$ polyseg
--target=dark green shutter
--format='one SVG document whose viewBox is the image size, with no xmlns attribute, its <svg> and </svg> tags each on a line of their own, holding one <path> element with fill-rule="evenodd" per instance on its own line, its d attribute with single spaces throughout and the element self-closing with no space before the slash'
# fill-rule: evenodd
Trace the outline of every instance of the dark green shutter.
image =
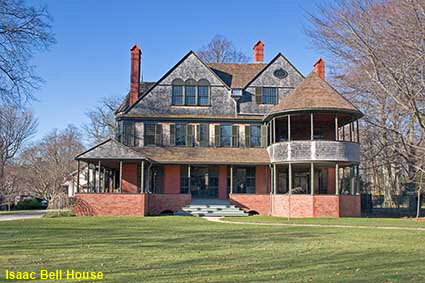
<svg viewBox="0 0 425 283">
<path fill-rule="evenodd" d="M 202 129 L 201 128 L 201 124 L 197 124 L 196 127 L 196 140 L 195 138 L 197 145 L 198 143 L 201 147 L 202 142 L 201 133 Z"/>
<path fill-rule="evenodd" d="M 262 104 L 262 88 L 260 87 L 256 87 L 255 90 L 255 100 L 257 104 Z"/>
<path fill-rule="evenodd" d="M 209 124 L 201 124 L 197 125 L 197 133 L 199 145 L 203 147 L 207 147 L 209 144 Z"/>
<path fill-rule="evenodd" d="M 202 144 L 202 146 L 207 146 L 205 147 L 209 146 L 210 132 L 209 128 L 209 124 L 204 124 L 203 128 L 204 126 L 205 136 L 204 135 L 205 139 Z"/>
<path fill-rule="evenodd" d="M 175 124 L 171 124 L 170 127 L 170 146 L 175 146 L 176 132 Z"/>
<path fill-rule="evenodd" d="M 234 147 L 239 147 L 239 126 L 234 125 L 233 127 L 232 125 L 232 142 L 231 146 Z"/>
<path fill-rule="evenodd" d="M 155 135 L 155 144 L 159 146 L 163 145 L 162 144 L 162 125 L 160 124 L 156 124 Z"/>
<path fill-rule="evenodd" d="M 251 138 L 250 140 L 251 134 L 251 130 L 250 126 L 245 126 L 245 145 L 246 147 L 250 147 L 251 146 L 250 144 Z"/>
<path fill-rule="evenodd" d="M 267 127 L 266 125 L 262 125 L 261 128 L 261 147 L 266 147 L 267 145 Z"/>
<path fill-rule="evenodd" d="M 192 147 L 193 146 L 193 142 L 194 138 L 193 140 L 194 136 L 193 138 L 194 132 L 193 125 L 187 125 L 186 128 L 186 146 L 188 146 Z"/>
<path fill-rule="evenodd" d="M 214 138 L 214 144 L 216 147 L 220 146 L 220 125 L 215 125 Z"/>
</svg>

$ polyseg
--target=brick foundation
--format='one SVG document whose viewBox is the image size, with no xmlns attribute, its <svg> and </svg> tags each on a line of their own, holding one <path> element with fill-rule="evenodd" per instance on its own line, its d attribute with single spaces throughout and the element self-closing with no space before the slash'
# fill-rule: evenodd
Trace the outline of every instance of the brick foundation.
<svg viewBox="0 0 425 283">
<path fill-rule="evenodd" d="M 148 211 L 149 215 L 159 215 L 165 211 L 170 211 L 175 212 L 181 210 L 185 206 L 191 203 L 192 199 L 191 200 L 191 195 L 187 194 L 149 194 L 148 207 L 149 207 Z"/>
<path fill-rule="evenodd" d="M 232 194 L 230 197 L 231 203 L 238 206 L 246 211 L 255 211 L 262 215 L 269 215 L 285 217 L 304 218 L 337 217 L 357 217 L 361 216 L 360 203 L 360 196 L 344 195 L 339 196 L 333 195 L 296 195 L 278 194 L 272 196 L 272 203 L 269 194 Z M 271 205 L 274 209 L 270 209 Z"/>
<path fill-rule="evenodd" d="M 146 203 L 147 199 L 147 194 L 76 194 L 76 201 L 74 209 L 76 215 L 81 216 L 145 216 L 147 207 Z"/>
</svg>

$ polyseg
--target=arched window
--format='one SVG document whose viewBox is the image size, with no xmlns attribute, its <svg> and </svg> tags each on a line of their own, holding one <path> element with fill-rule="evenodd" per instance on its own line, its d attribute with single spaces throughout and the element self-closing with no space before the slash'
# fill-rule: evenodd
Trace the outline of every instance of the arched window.
<svg viewBox="0 0 425 283">
<path fill-rule="evenodd" d="M 208 81 L 204 79 L 200 79 L 198 83 L 198 105 L 203 106 L 209 105 L 209 93 L 210 85 Z"/>
<path fill-rule="evenodd" d="M 188 79 L 185 83 L 185 105 L 195 105 L 197 104 L 196 97 L 196 81 L 192 79 Z"/>
<path fill-rule="evenodd" d="M 172 104 L 175 105 L 184 105 L 183 94 L 184 83 L 183 80 L 179 79 L 175 79 L 172 83 Z"/>
</svg>

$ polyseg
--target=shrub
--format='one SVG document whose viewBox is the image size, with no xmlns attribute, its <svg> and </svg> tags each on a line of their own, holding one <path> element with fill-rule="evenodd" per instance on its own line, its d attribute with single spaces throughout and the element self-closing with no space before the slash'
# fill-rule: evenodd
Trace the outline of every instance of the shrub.
<svg viewBox="0 0 425 283">
<path fill-rule="evenodd" d="M 43 208 L 41 201 L 40 201 L 36 199 L 25 199 L 27 200 L 20 201 L 15 207 L 15 209 L 20 210 L 41 209 Z"/>
<path fill-rule="evenodd" d="M 44 215 L 44 218 L 50 218 L 67 217 L 74 217 L 75 215 L 73 211 L 51 211 L 53 212 L 49 212 Z"/>
</svg>

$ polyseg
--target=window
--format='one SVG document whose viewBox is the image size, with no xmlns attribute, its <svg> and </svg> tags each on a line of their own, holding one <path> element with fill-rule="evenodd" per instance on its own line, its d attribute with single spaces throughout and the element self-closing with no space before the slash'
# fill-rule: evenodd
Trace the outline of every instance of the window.
<svg viewBox="0 0 425 283">
<path fill-rule="evenodd" d="M 186 146 L 186 124 L 176 124 L 175 127 L 175 145 L 178 146 Z"/>
<path fill-rule="evenodd" d="M 260 147 L 261 145 L 261 125 L 252 125 L 250 126 L 246 126 L 245 129 L 245 138 L 246 146 L 249 147 Z"/>
<path fill-rule="evenodd" d="M 189 193 L 189 179 L 190 179 L 188 175 L 188 166 L 186 166 L 182 165 L 181 167 L 180 165 L 180 193 L 184 194 Z"/>
<path fill-rule="evenodd" d="M 278 104 L 278 89 L 273 87 L 266 87 L 260 88 L 262 87 L 256 87 L 255 90 L 256 103 L 259 104 L 274 104 L 272 105 Z"/>
<path fill-rule="evenodd" d="M 188 79 L 185 84 L 185 105 L 195 105 L 197 104 L 196 99 L 196 81 L 192 79 Z"/>
<path fill-rule="evenodd" d="M 197 127 L 197 136 L 199 145 L 203 147 L 209 146 L 209 124 L 199 124 Z"/>
<path fill-rule="evenodd" d="M 119 131 L 118 140 L 124 144 L 128 146 L 135 146 L 136 139 L 135 128 L 135 123 L 131 121 L 120 121 L 119 124 Z"/>
<path fill-rule="evenodd" d="M 234 166 L 233 169 L 233 193 L 238 194 L 256 194 L 256 167 L 242 167 Z M 228 178 L 228 189 L 230 192 L 230 178 Z M 228 171 L 228 176 L 230 176 L 230 168 Z"/>
<path fill-rule="evenodd" d="M 201 79 L 198 83 L 198 105 L 203 106 L 209 105 L 209 83 L 207 80 Z"/>
<path fill-rule="evenodd" d="M 151 123 L 145 123 L 144 126 L 144 145 L 147 146 L 157 145 L 158 146 L 162 145 L 162 126 L 161 124 Z"/>
<path fill-rule="evenodd" d="M 220 146 L 225 147 L 230 147 L 232 143 L 232 126 L 220 126 L 220 135 L 219 133 L 220 139 Z"/>
<path fill-rule="evenodd" d="M 179 79 L 175 79 L 172 83 L 172 104 L 175 105 L 183 105 L 183 93 L 184 83 L 183 81 Z"/>
<path fill-rule="evenodd" d="M 263 89 L 262 100 L 263 104 L 277 104 L 278 98 L 278 93 L 277 88 L 268 87 L 264 87 Z"/>
<path fill-rule="evenodd" d="M 197 82 L 193 79 L 189 79 L 184 82 L 180 79 L 175 79 L 172 83 L 172 105 L 197 106 L 208 106 L 210 102 L 209 100 L 210 86 L 208 80 L 202 79 Z"/>
</svg>

